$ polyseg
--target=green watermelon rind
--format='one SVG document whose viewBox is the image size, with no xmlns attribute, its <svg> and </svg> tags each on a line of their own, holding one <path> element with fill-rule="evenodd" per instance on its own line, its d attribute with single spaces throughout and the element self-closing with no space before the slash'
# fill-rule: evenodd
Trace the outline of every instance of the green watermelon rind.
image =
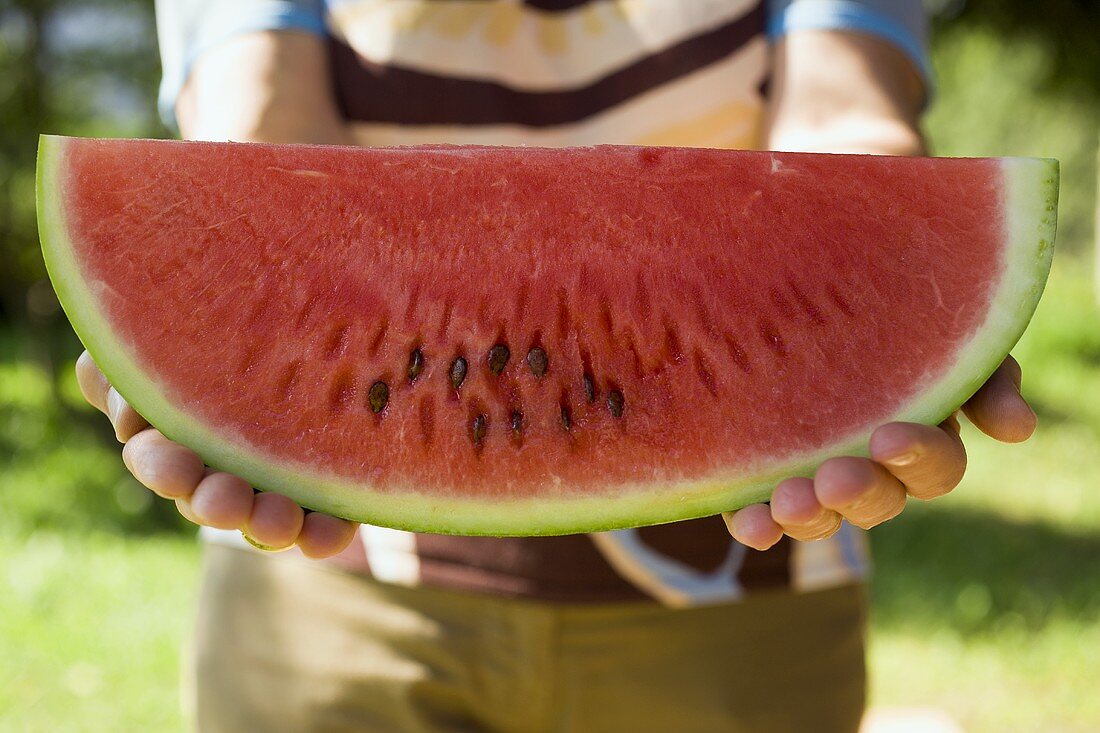
<svg viewBox="0 0 1100 733">
<path fill-rule="evenodd" d="M 285 494 L 307 508 L 366 523 L 402 529 L 445 534 L 524 536 L 570 534 L 656 524 L 718 514 L 768 499 L 777 481 L 793 475 L 809 476 L 827 458 L 838 455 L 866 455 L 869 436 L 876 425 L 897 420 L 936 425 L 961 406 L 994 371 L 1021 336 L 1037 306 L 1051 265 L 1056 224 L 1059 163 L 1051 159 L 1006 158 L 999 160 L 1005 184 L 1005 265 L 985 321 L 958 356 L 955 364 L 898 411 L 811 454 L 796 455 L 736 476 L 629 487 L 612 496 L 543 495 L 519 500 L 429 497 L 413 489 L 380 491 L 333 476 L 320 478 L 311 468 L 295 468 L 212 429 L 171 404 L 141 368 L 101 314 L 89 283 L 83 278 L 68 236 L 61 187 L 66 138 L 42 135 L 38 158 L 37 189 L 39 226 L 46 266 L 63 307 L 82 342 L 118 392 L 167 437 L 193 448 L 210 467 L 244 476 L 259 488 Z"/>
</svg>

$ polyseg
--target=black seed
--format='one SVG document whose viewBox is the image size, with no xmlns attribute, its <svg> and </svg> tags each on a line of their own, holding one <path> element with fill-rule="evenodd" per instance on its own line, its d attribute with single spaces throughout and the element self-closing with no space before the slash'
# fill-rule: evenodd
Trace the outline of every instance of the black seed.
<svg viewBox="0 0 1100 733">
<path fill-rule="evenodd" d="M 591 403 L 595 401 L 595 388 L 593 378 L 588 374 L 583 374 L 583 381 L 584 389 L 588 402 Z"/>
<path fill-rule="evenodd" d="M 463 357 L 459 357 L 451 364 L 450 374 L 450 378 L 453 388 L 457 390 L 465 380 L 467 372 L 467 362 Z"/>
<path fill-rule="evenodd" d="M 487 425 L 488 419 L 486 414 L 479 414 L 472 420 L 471 430 L 472 438 L 475 445 L 480 444 L 484 437 L 487 431 Z"/>
<path fill-rule="evenodd" d="M 561 409 L 561 420 L 564 430 L 571 430 L 572 424 L 571 413 L 568 406 L 562 404 Z"/>
<path fill-rule="evenodd" d="M 490 351 L 487 359 L 490 371 L 495 376 L 500 375 L 504 369 L 510 356 L 510 352 L 507 346 L 500 344 L 496 344 Z"/>
<path fill-rule="evenodd" d="M 423 370 L 424 366 L 424 357 L 420 348 L 415 348 L 410 354 L 407 370 L 407 377 L 410 382 L 416 380 Z"/>
<path fill-rule="evenodd" d="M 368 402 L 371 409 L 376 414 L 382 411 L 387 405 L 389 398 L 389 389 L 387 384 L 382 381 L 376 381 L 371 387 L 368 393 Z"/>
<path fill-rule="evenodd" d="M 523 414 L 518 410 L 514 410 L 511 414 L 511 428 L 516 437 L 519 437 L 522 430 L 522 426 Z"/>
<path fill-rule="evenodd" d="M 612 415 L 617 418 L 622 417 L 625 403 L 623 394 L 617 390 L 612 390 L 608 396 L 608 403 L 609 409 Z"/>
<path fill-rule="evenodd" d="M 532 373 L 537 377 L 541 377 L 545 375 L 548 367 L 548 358 L 546 353 L 542 348 L 534 347 L 529 350 L 527 357 L 527 363 Z"/>
</svg>

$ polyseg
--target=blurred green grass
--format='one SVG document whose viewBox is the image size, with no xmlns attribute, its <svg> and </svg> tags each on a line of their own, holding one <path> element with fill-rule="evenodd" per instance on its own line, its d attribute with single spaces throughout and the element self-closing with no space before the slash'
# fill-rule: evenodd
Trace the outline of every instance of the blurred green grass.
<svg viewBox="0 0 1100 733">
<path fill-rule="evenodd" d="M 1025 391 L 1042 415 L 1039 435 L 1023 446 L 1000 446 L 967 429 L 972 466 L 962 487 L 946 499 L 915 507 L 874 534 L 875 574 L 870 658 L 873 704 L 941 707 L 972 731 L 1094 731 L 1100 729 L 1100 697 L 1095 691 L 1100 659 L 1100 444 L 1100 328 L 1091 274 L 1097 132 L 1100 128 L 1100 84 L 1089 90 L 1066 69 L 1058 35 L 1042 35 L 1024 23 L 1012 27 L 979 21 L 1000 16 L 992 14 L 941 22 L 935 49 L 937 91 L 927 124 L 935 152 L 952 155 L 1036 155 L 1060 158 L 1063 176 L 1058 249 L 1054 273 L 1033 324 L 1016 352 L 1025 368 Z M 165 502 L 155 501 L 126 474 L 105 421 L 81 402 L 69 364 L 55 370 L 40 347 L 41 335 L 28 329 L 0 333 L 0 578 L 0 731 L 168 731 L 181 729 L 177 670 L 194 600 L 198 552 L 192 533 Z M 69 335 L 61 351 L 75 357 L 80 347 Z M 1073 6 L 1064 1 L 1034 12 Z"/>
<path fill-rule="evenodd" d="M 1095 694 L 1100 658 L 1100 471 L 1100 372 L 1092 349 L 1097 345 L 1097 329 L 1088 334 L 1081 325 L 1098 322 L 1089 280 L 1079 257 L 1059 261 L 1034 322 L 1016 352 L 1025 369 L 1025 394 L 1037 405 L 1041 420 L 1037 436 L 1023 445 L 1001 445 L 964 426 L 971 465 L 964 483 L 953 494 L 929 504 L 910 506 L 902 517 L 872 533 L 875 571 L 872 587 L 871 679 L 874 704 L 945 708 L 971 731 L 1094 731 L 1100 728 L 1100 697 Z"/>
<path fill-rule="evenodd" d="M 1095 693 L 1100 665 L 1100 430 L 1100 321 L 1092 273 L 1097 199 L 1097 142 L 1100 131 L 1100 87 L 1085 69 L 1097 70 L 1096 26 L 1062 24 L 1074 3 L 987 3 L 979 19 L 944 20 L 938 25 L 933 57 L 938 92 L 926 120 L 932 149 L 940 155 L 1028 155 L 1059 158 L 1062 176 L 1056 263 L 1036 317 L 1014 352 L 1024 368 L 1024 391 L 1040 414 L 1040 431 L 1027 444 L 1006 447 L 965 428 L 971 466 L 963 485 L 951 495 L 928 505 L 911 506 L 902 517 L 872 533 L 875 564 L 870 657 L 873 704 L 945 708 L 969 731 L 1100 731 L 1100 697 Z"/>
<path fill-rule="evenodd" d="M 0 556 L 0 577 L 5 589 L 0 605 L 0 730 L 37 732 L 172 731 L 181 729 L 179 695 L 179 646 L 188 633 L 197 571 L 195 542 L 186 536 L 172 535 L 137 538 L 103 532 L 78 533 L 59 529 L 18 536 L 9 535 L 6 527 L 0 538 L 6 549 Z"/>
</svg>

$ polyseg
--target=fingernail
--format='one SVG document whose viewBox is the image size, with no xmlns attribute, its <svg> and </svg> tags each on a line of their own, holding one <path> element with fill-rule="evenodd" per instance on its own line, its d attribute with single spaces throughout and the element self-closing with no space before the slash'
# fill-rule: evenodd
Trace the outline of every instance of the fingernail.
<svg viewBox="0 0 1100 733">
<path fill-rule="evenodd" d="M 117 424 L 118 419 L 123 407 L 124 402 L 118 392 L 113 387 L 108 390 L 107 397 L 107 413 L 112 424 Z"/>
<path fill-rule="evenodd" d="M 255 540 L 243 530 L 240 530 L 240 533 L 245 540 L 251 545 L 256 548 L 263 551 L 272 553 L 281 551 L 289 548 L 280 548 L 263 544 Z"/>
<path fill-rule="evenodd" d="M 148 458 L 144 452 L 129 453 L 124 451 L 123 458 L 128 468 L 135 478 L 141 483 L 147 486 L 156 482 L 157 476 L 150 468 Z"/>
<path fill-rule="evenodd" d="M 884 462 L 890 465 L 899 466 L 907 466 L 912 464 L 918 460 L 920 454 L 910 451 L 885 460 Z"/>
<path fill-rule="evenodd" d="M 179 513 L 186 519 L 196 525 L 205 524 L 194 510 L 189 499 L 185 498 L 176 498 L 175 504 Z"/>
<path fill-rule="evenodd" d="M 732 536 L 734 531 L 732 522 L 733 516 L 733 512 L 725 512 L 721 515 L 728 532 Z"/>
</svg>

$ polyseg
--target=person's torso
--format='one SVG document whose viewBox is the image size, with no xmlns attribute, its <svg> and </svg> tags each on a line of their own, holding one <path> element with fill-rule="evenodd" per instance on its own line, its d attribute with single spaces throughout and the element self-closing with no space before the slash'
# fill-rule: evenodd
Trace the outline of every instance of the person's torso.
<svg viewBox="0 0 1100 733">
<path fill-rule="evenodd" d="M 761 140 L 764 93 L 770 66 L 765 3 L 753 0 L 329 0 L 327 17 L 336 99 L 361 145 L 404 145 L 426 143 L 562 146 L 609 143 L 753 149 Z M 666 525 L 596 534 L 546 538 L 476 538 L 427 535 L 363 526 L 349 549 L 331 562 L 384 581 L 565 602 L 596 602 L 653 599 L 672 606 L 731 601 L 756 588 L 813 589 L 855 581 L 866 565 L 862 536 L 847 526 L 833 539 L 807 544 L 785 541 L 761 554 L 732 541 L 720 517 L 712 517 Z"/>
</svg>

